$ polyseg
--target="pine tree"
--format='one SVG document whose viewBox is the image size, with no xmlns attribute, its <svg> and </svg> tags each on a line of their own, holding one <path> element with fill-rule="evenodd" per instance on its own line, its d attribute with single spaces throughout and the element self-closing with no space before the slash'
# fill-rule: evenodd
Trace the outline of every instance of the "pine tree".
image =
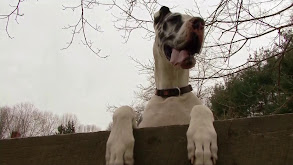
<svg viewBox="0 0 293 165">
<path fill-rule="evenodd" d="M 61 124 L 58 128 L 58 132 L 55 134 L 66 134 L 75 133 L 75 126 L 73 121 L 67 121 L 69 122 L 65 125 Z"/>
<path fill-rule="evenodd" d="M 215 116 L 219 118 L 232 118 L 253 116 L 280 113 L 288 113 L 293 112 L 293 55 L 292 32 L 290 31 L 284 35 L 285 44 L 277 45 L 272 51 L 264 50 L 260 52 L 256 57 L 265 59 L 273 54 L 284 51 L 285 53 L 282 54 L 273 58 L 268 58 L 264 62 L 243 71 L 236 75 L 232 76 L 227 80 L 226 80 L 224 85 L 218 84 L 215 86 L 213 94 L 210 100 L 212 105 L 211 107 L 215 113 Z"/>
</svg>

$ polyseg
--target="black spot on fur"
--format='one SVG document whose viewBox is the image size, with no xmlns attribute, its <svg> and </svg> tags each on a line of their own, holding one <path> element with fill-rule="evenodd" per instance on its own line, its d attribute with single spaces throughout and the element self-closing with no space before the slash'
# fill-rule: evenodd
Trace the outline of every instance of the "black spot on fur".
<svg viewBox="0 0 293 165">
<path fill-rule="evenodd" d="M 164 6 L 162 6 L 159 12 L 159 17 L 158 15 L 155 19 L 154 17 L 154 23 L 155 25 L 159 23 L 159 22 L 163 22 L 162 21 L 165 17 L 167 15 L 170 13 L 171 13 L 168 7 Z"/>
<path fill-rule="evenodd" d="M 171 35 L 167 37 L 166 40 L 172 40 L 176 37 L 173 35 Z"/>
<path fill-rule="evenodd" d="M 176 24 L 181 21 L 182 23 L 182 16 L 177 14 L 178 15 L 170 16 L 167 21 L 172 24 Z"/>
<path fill-rule="evenodd" d="M 175 32 L 178 32 L 183 24 L 183 21 L 181 19 L 176 23 L 175 27 L 174 31 L 175 29 Z"/>
<path fill-rule="evenodd" d="M 165 36 L 163 32 L 159 32 L 158 36 L 160 40 L 162 40 L 166 37 Z"/>
<path fill-rule="evenodd" d="M 178 32 L 182 25 L 183 25 L 182 16 L 179 14 L 176 14 L 169 16 L 167 19 L 166 23 L 163 24 L 163 30 L 166 31 L 169 25 L 170 26 L 175 26 L 175 32 Z"/>
<path fill-rule="evenodd" d="M 166 22 L 163 24 L 163 30 L 166 31 L 167 30 L 167 26 L 168 26 Z"/>
</svg>

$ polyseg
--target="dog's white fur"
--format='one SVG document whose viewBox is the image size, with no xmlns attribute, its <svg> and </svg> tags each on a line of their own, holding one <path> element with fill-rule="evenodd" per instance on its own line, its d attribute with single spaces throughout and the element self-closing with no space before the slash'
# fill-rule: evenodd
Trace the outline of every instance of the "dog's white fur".
<svg viewBox="0 0 293 165">
<path fill-rule="evenodd" d="M 199 99 L 191 92 L 189 92 L 181 96 L 164 98 L 159 96 L 154 95 L 148 103 L 143 114 L 143 119 L 138 128 L 148 127 L 152 127 L 172 125 L 177 125 L 190 124 L 186 134 L 188 143 L 187 147 L 188 153 L 188 157 L 193 165 L 212 165 L 216 162 L 217 156 L 217 136 L 213 124 L 214 118 L 210 109 L 203 105 Z M 127 106 L 123 106 L 116 110 L 113 117 L 113 126 L 107 143 L 106 154 L 106 165 L 121 165 L 126 164 L 133 165 L 134 162 L 133 157 L 134 141 L 133 132 L 133 128 L 136 128 L 135 114 L 131 107 Z M 153 52 L 155 60 L 155 80 L 157 89 L 167 89 L 177 87 L 183 87 L 188 85 L 189 79 L 189 70 L 178 67 L 174 67 L 166 58 L 161 49 L 154 43 Z"/>
</svg>

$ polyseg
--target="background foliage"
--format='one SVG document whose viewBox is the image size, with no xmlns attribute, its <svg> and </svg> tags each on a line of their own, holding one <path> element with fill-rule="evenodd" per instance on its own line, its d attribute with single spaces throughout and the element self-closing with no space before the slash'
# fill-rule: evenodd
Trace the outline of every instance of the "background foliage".
<svg viewBox="0 0 293 165">
<path fill-rule="evenodd" d="M 238 73 L 226 78 L 224 84 L 217 84 L 214 88 L 213 94 L 210 99 L 211 107 L 214 111 L 217 118 L 222 119 L 241 117 L 245 117 L 281 113 L 293 113 L 293 56 L 292 31 L 289 31 L 283 35 L 285 41 L 281 44 L 277 44 L 273 50 L 261 50 L 255 54 L 255 58 L 259 58 L 266 59 L 262 62 Z M 275 56 L 271 57 L 272 54 L 276 54 L 278 52 L 282 52 L 280 56 Z M 284 49 L 290 50 L 285 52 Z"/>
</svg>

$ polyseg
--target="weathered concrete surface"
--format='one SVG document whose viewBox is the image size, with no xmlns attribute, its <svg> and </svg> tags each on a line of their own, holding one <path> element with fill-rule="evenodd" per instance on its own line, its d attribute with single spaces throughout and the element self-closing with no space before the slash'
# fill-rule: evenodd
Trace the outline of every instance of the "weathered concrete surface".
<svg viewBox="0 0 293 165">
<path fill-rule="evenodd" d="M 218 154 L 219 158 L 217 165 L 293 165 L 293 114 L 279 115 L 255 118 L 220 121 L 215 122 L 215 127 L 218 134 L 218 138 L 219 150 Z M 96 165 L 105 165 L 105 147 L 109 132 L 99 132 L 97 133 L 91 133 L 64 135 L 60 135 L 44 137 L 38 137 L 8 140 L 0 140 L 0 165 Z M 190 165 L 187 158 L 186 141 L 185 134 L 188 126 L 184 126 L 173 126 L 167 127 L 139 129 L 134 131 L 134 135 L 136 140 L 135 147 L 135 165 Z"/>
</svg>

